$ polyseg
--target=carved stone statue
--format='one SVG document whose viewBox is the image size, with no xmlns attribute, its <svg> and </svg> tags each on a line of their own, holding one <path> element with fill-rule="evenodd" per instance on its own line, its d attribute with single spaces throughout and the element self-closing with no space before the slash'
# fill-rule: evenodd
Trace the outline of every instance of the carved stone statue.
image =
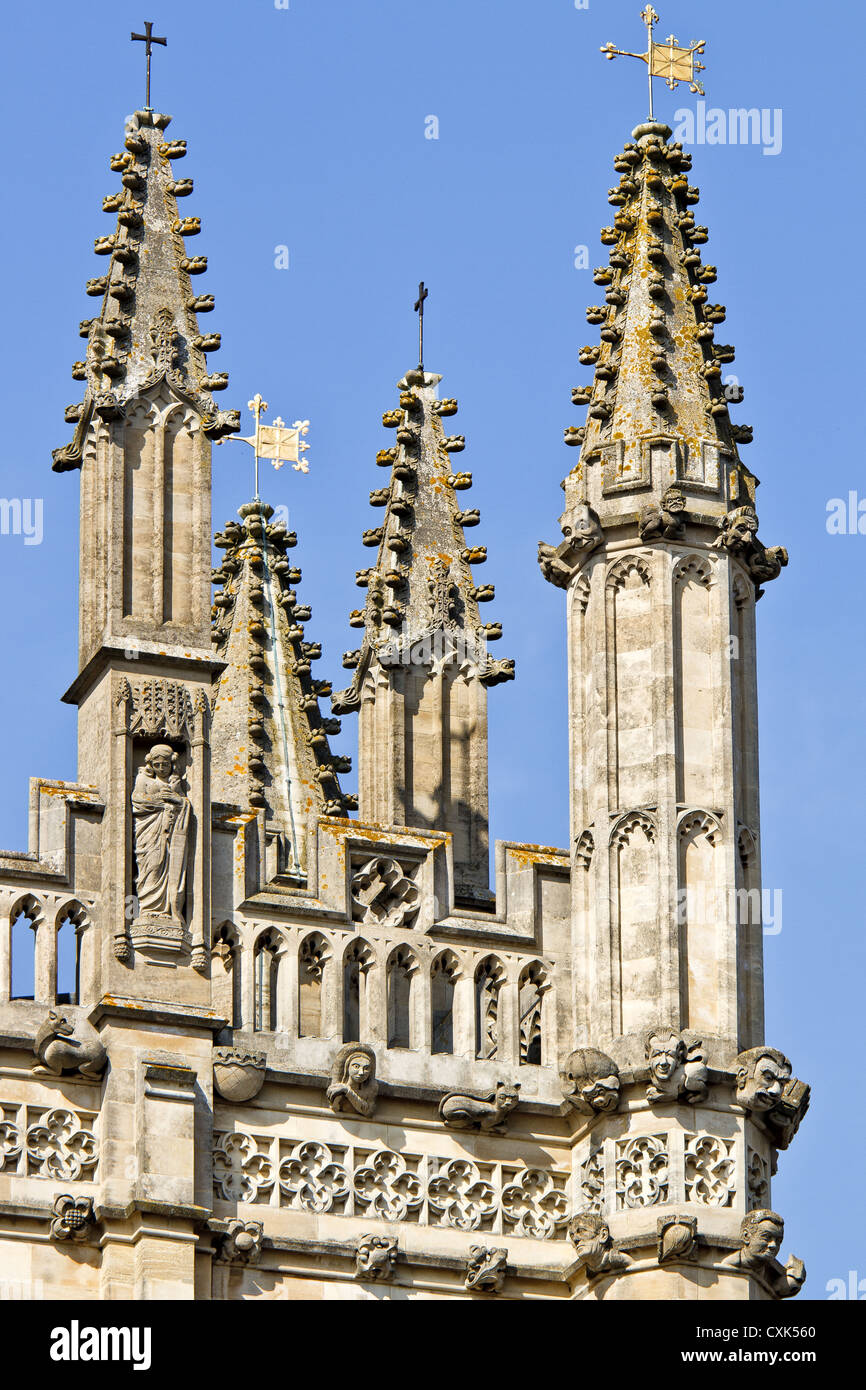
<svg viewBox="0 0 866 1390">
<path fill-rule="evenodd" d="M 681 489 L 672 485 L 663 494 L 659 504 L 652 503 L 641 509 L 638 521 L 640 539 L 645 543 L 657 539 L 681 539 L 685 533 L 685 518 L 686 498 Z"/>
<path fill-rule="evenodd" d="M 397 1238 L 375 1235 L 365 1235 L 360 1238 L 357 1249 L 355 1272 L 357 1278 L 365 1280 L 388 1280 L 393 1278 L 395 1272 L 398 1246 Z"/>
<path fill-rule="evenodd" d="M 506 1130 L 506 1117 L 518 1106 L 520 1085 L 498 1082 L 494 1092 L 484 1097 L 475 1097 L 459 1093 L 448 1094 L 439 1104 L 439 1113 L 443 1121 L 451 1128 L 504 1134 Z"/>
<path fill-rule="evenodd" d="M 623 1269 L 631 1263 L 631 1256 L 612 1248 L 612 1240 L 607 1222 L 599 1213 L 585 1212 L 573 1217 L 567 1228 L 569 1238 L 575 1247 L 578 1266 L 584 1268 L 590 1277 Z"/>
<path fill-rule="evenodd" d="M 349 1043 L 342 1047 L 336 1054 L 331 1071 L 331 1080 L 326 1093 L 329 1104 L 336 1113 L 352 1111 L 369 1118 L 374 1113 L 378 1090 L 378 1084 L 375 1078 L 376 1060 L 373 1048 L 360 1043 Z"/>
<path fill-rule="evenodd" d="M 734 1064 L 736 1069 L 735 1100 L 748 1111 L 767 1112 L 773 1110 L 781 1101 L 784 1086 L 792 1077 L 791 1061 L 777 1049 L 766 1046 L 757 1046 L 739 1053 Z"/>
<path fill-rule="evenodd" d="M 783 1268 L 778 1267 L 777 1258 L 784 1236 L 784 1221 L 778 1214 L 768 1209 L 757 1209 L 748 1213 L 743 1219 L 741 1227 L 742 1248 L 723 1259 L 722 1265 L 762 1273 L 778 1298 L 794 1297 L 805 1281 L 806 1271 L 802 1260 L 791 1255 Z"/>
<path fill-rule="evenodd" d="M 132 792 L 136 869 L 135 890 L 139 906 L 139 918 L 169 920 L 183 928 L 184 924 L 183 911 L 191 806 L 182 789 L 182 780 L 175 770 L 178 755 L 169 745 L 157 744 L 149 750 L 143 767 L 139 769 Z"/>
<path fill-rule="evenodd" d="M 65 1016 L 51 1010 L 37 1033 L 34 1044 L 34 1052 L 39 1061 L 33 1070 L 35 1074 L 60 1076 L 64 1073 L 77 1072 L 84 1077 L 96 1079 L 101 1075 L 106 1065 L 107 1055 L 105 1048 L 93 1029 L 89 1029 L 92 1036 L 83 1040 L 74 1036 L 77 1027 Z"/>
<path fill-rule="evenodd" d="M 475 1245 L 470 1247 L 467 1271 L 465 1282 L 465 1288 L 470 1291 L 493 1293 L 501 1292 L 505 1280 L 508 1251 L 504 1248 L 489 1248 Z"/>
<path fill-rule="evenodd" d="M 645 1034 L 645 1052 L 650 1075 L 646 1096 L 650 1102 L 679 1099 L 694 1105 L 707 1096 L 707 1069 L 700 1039 L 688 1043 L 678 1031 L 666 1028 L 653 1028 Z"/>
<path fill-rule="evenodd" d="M 620 1079 L 617 1065 L 609 1056 L 593 1048 L 582 1048 L 574 1051 L 569 1055 L 560 1074 L 562 1092 L 570 1107 L 581 1114 L 610 1113 L 618 1108 L 620 1093 Z"/>
</svg>

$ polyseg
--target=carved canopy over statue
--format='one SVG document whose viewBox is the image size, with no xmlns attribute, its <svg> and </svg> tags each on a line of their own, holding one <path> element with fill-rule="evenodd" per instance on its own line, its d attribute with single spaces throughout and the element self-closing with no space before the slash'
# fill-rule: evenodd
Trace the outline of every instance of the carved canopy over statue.
<svg viewBox="0 0 866 1390">
<path fill-rule="evenodd" d="M 136 872 L 135 889 L 141 917 L 168 919 L 181 927 L 185 925 L 183 915 L 191 806 L 182 789 L 182 778 L 176 773 L 177 754 L 169 745 L 157 744 L 149 750 L 136 778 L 132 794 Z"/>
</svg>

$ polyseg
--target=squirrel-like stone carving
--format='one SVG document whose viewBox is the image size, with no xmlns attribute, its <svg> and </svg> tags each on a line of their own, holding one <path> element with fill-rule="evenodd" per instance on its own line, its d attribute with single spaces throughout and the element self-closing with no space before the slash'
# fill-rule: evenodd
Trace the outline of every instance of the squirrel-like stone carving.
<svg viewBox="0 0 866 1390">
<path fill-rule="evenodd" d="M 98 1079 L 106 1066 L 107 1056 L 105 1048 L 94 1032 L 92 1037 L 84 1040 L 75 1037 L 75 1024 L 66 1017 L 52 1010 L 37 1032 L 33 1050 L 39 1062 L 33 1068 L 34 1074 L 60 1076 L 66 1073 L 76 1072 L 89 1079 Z"/>
<path fill-rule="evenodd" d="M 338 1050 L 331 1071 L 331 1081 L 327 1089 L 326 1096 L 332 1110 L 339 1113 L 351 1110 L 366 1117 L 373 1116 L 378 1092 L 378 1084 L 375 1078 L 376 1059 L 373 1049 L 361 1043 L 349 1043 Z"/>
<path fill-rule="evenodd" d="M 484 1097 L 476 1097 L 454 1092 L 444 1097 L 439 1106 L 439 1114 L 446 1125 L 454 1129 L 473 1130 L 502 1134 L 506 1132 L 506 1117 L 518 1106 L 520 1085 L 498 1082 L 494 1092 Z"/>
</svg>

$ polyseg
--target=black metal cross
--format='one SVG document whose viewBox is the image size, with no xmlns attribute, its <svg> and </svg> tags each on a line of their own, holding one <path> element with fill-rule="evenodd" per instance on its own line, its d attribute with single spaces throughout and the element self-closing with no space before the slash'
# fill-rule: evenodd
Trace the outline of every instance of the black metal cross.
<svg viewBox="0 0 866 1390">
<path fill-rule="evenodd" d="M 414 305 L 414 309 L 419 315 L 419 366 L 423 367 L 423 328 L 424 302 L 428 296 L 429 292 L 423 281 L 419 283 L 419 289 L 418 298 Z"/>
<path fill-rule="evenodd" d="M 152 44 L 167 46 L 167 38 L 152 35 L 153 23 L 147 20 L 144 24 L 145 34 L 131 32 L 131 41 L 143 41 L 146 46 L 146 99 L 145 110 L 151 110 L 150 89 Z"/>
</svg>

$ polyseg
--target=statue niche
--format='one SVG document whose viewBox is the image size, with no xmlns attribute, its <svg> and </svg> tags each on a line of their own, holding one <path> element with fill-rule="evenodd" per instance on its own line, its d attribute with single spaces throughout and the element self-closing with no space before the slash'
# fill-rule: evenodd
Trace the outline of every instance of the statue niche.
<svg viewBox="0 0 866 1390">
<path fill-rule="evenodd" d="M 183 781 L 176 769 L 178 755 L 168 744 L 156 744 L 148 752 L 135 780 L 132 795 L 135 859 L 135 893 L 138 901 L 139 913 L 134 925 L 137 930 L 171 927 L 174 931 L 157 931 L 158 935 L 181 935 L 185 927 L 184 909 L 189 836 L 192 808 L 183 791 Z"/>
</svg>

